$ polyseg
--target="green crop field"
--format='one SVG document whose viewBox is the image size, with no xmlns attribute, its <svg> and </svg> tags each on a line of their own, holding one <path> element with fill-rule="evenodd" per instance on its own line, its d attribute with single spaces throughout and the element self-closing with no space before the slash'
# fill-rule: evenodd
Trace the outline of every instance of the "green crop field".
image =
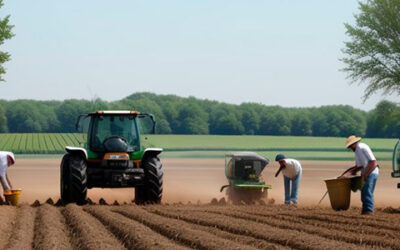
<svg viewBox="0 0 400 250">
<path fill-rule="evenodd" d="M 64 148 L 68 145 L 75 146 L 79 146 L 83 141 L 83 135 L 79 134 L 57 133 L 17 133 L 13 134 L 9 133 L 2 133 L 0 136 L 0 150 L 5 151 L 11 151 L 17 154 L 59 154 L 65 152 Z"/>
<path fill-rule="evenodd" d="M 202 135 L 152 135 L 148 137 L 147 143 L 152 146 L 164 148 L 163 157 L 172 158 L 222 158 L 226 152 L 235 151 L 255 151 L 269 159 L 273 159 L 276 153 L 282 152 L 291 157 L 307 160 L 349 160 L 354 159 L 353 153 L 343 148 L 344 144 L 345 138 L 315 137 L 264 136 L 224 136 Z M 42 154 L 63 154 L 65 146 L 82 146 L 84 136 L 82 134 L 62 133 L 28 133 L 20 134 L 2 133 L 0 136 L 0 150 L 9 151 L 19 154 L 32 155 L 32 157 Z M 390 160 L 394 146 L 398 139 L 365 139 L 364 141 L 369 144 L 379 160 Z"/>
</svg>

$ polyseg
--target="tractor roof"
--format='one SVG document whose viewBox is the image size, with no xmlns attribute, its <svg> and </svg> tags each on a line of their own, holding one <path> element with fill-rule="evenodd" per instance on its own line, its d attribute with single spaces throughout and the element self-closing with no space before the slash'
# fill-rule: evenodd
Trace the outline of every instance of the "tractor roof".
<svg viewBox="0 0 400 250">
<path fill-rule="evenodd" d="M 90 115 L 131 115 L 129 114 L 134 115 L 139 114 L 139 112 L 134 110 L 101 110 L 87 114 Z"/>
<path fill-rule="evenodd" d="M 259 155 L 259 154 L 252 152 L 236 152 L 227 154 L 226 153 L 226 157 L 231 157 L 235 159 L 236 160 L 259 160 L 266 164 L 265 165 L 269 163 L 269 160 L 264 157 Z"/>
</svg>

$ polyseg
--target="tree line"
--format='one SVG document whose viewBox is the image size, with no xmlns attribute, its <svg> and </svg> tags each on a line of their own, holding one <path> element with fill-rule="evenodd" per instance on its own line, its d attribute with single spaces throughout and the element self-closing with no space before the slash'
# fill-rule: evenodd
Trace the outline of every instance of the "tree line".
<svg viewBox="0 0 400 250">
<path fill-rule="evenodd" d="M 223 103 L 215 101 L 197 99 L 193 97 L 185 98 L 172 95 L 158 95 L 150 93 L 135 93 L 121 100 L 109 102 L 98 99 L 93 101 L 72 99 L 61 101 L 45 101 L 23 100 L 8 101 L 0 100 L 0 132 L 22 133 L 39 132 L 75 132 L 75 124 L 77 115 L 102 109 L 128 110 L 133 109 L 143 112 L 155 114 L 157 121 L 157 133 L 164 134 L 207 134 L 230 135 L 268 135 L 321 136 L 344 137 L 352 134 L 370 137 L 400 137 L 400 105 L 385 100 L 378 104 L 374 110 L 367 112 L 345 105 L 340 105 L 304 108 L 285 108 L 278 106 L 267 106 L 255 103 L 245 103 L 238 105 Z"/>
</svg>

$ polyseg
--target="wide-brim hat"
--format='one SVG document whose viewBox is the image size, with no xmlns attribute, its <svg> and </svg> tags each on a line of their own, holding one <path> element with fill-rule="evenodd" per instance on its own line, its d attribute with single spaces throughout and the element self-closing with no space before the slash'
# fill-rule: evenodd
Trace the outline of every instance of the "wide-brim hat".
<svg viewBox="0 0 400 250">
<path fill-rule="evenodd" d="M 362 138 L 361 137 L 357 137 L 353 135 L 351 136 L 349 136 L 346 140 L 345 144 L 345 148 L 347 148 L 354 144 L 355 143 L 359 142 Z"/>
</svg>

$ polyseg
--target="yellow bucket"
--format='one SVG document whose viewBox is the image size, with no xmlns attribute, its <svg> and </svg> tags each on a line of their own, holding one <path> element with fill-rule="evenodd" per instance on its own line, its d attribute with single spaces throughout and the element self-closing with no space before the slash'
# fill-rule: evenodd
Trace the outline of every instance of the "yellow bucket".
<svg viewBox="0 0 400 250">
<path fill-rule="evenodd" d="M 332 208 L 337 211 L 342 210 L 346 210 L 348 209 L 350 205 L 351 185 L 351 180 L 347 178 L 343 178 L 341 179 L 333 179 L 325 180 L 328 191 L 329 196 L 331 205 Z"/>
<path fill-rule="evenodd" d="M 20 194 L 21 194 L 21 190 L 19 189 L 17 190 L 6 190 L 4 193 L 5 198 L 7 202 L 14 206 L 18 206 Z"/>
</svg>

